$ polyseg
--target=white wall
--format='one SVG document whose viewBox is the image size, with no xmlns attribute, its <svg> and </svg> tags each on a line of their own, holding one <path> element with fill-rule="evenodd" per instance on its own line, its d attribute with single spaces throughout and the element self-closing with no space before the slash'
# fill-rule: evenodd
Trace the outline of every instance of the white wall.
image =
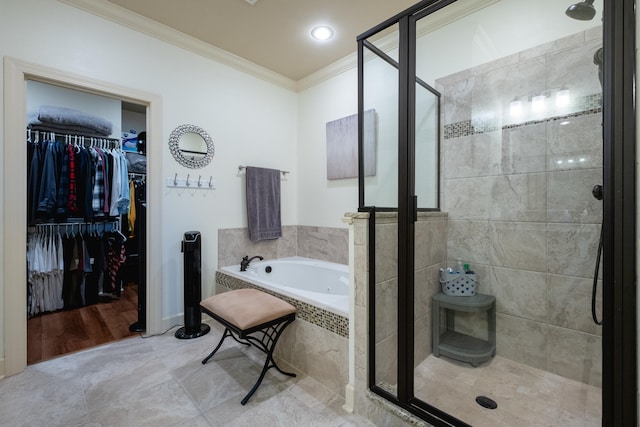
<svg viewBox="0 0 640 427">
<path fill-rule="evenodd" d="M 186 191 L 163 188 L 161 205 L 148 208 L 162 210 L 162 234 L 151 237 L 153 244 L 163 247 L 162 264 L 151 268 L 162 270 L 163 283 L 150 283 L 162 287 L 162 317 L 168 322 L 181 319 L 182 305 L 182 256 L 179 245 L 185 231 L 200 230 L 203 238 L 203 294 L 207 295 L 212 292 L 217 259 L 217 228 L 246 226 L 244 194 L 244 177 L 237 174 L 237 165 L 254 165 L 288 170 L 297 175 L 296 141 L 297 97 L 295 93 L 224 66 L 220 64 L 55 1 L 45 0 L 25 0 L 18 2 L 2 0 L 0 17 L 0 54 L 93 79 L 160 95 L 163 101 L 162 137 L 147 144 L 163 144 L 162 177 L 190 175 L 197 180 L 197 175 L 216 180 L 216 190 Z M 180 166 L 173 160 L 167 146 L 168 137 L 175 127 L 187 123 L 203 127 L 212 137 L 217 151 L 209 166 L 199 170 L 190 170 Z M 282 221 L 284 225 L 296 224 L 297 218 L 297 181 L 291 178 L 282 185 Z M 10 194 L 1 189 L 0 196 L 3 207 Z M 24 143 L 24 141 L 2 141 L 2 145 Z M 3 337 L 0 337 L 0 355 L 4 354 Z M 3 290 L 12 284 L 2 283 Z M 4 304 L 1 292 L 0 307 Z"/>
<path fill-rule="evenodd" d="M 298 97 L 298 191 L 297 195 L 298 217 L 298 224 L 331 227 L 344 227 L 341 220 L 345 212 L 356 212 L 358 207 L 358 178 L 327 180 L 326 161 L 326 123 L 347 116 L 357 113 L 357 71 L 353 69 L 301 92 Z"/>
<path fill-rule="evenodd" d="M 146 131 L 146 114 L 127 110 L 123 108 L 122 113 L 122 132 L 127 133 L 133 130 L 138 134 L 141 132 Z"/>
</svg>

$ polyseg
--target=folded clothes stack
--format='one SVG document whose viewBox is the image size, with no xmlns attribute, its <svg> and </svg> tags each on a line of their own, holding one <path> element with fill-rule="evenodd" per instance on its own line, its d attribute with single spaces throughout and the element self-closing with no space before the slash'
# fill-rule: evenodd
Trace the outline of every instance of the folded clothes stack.
<svg viewBox="0 0 640 427">
<path fill-rule="evenodd" d="M 109 137 L 112 133 L 112 123 L 104 119 L 84 112 L 62 107 L 42 105 L 37 113 L 30 113 L 28 119 L 27 128 L 34 130 L 63 133 L 93 137 Z"/>
</svg>

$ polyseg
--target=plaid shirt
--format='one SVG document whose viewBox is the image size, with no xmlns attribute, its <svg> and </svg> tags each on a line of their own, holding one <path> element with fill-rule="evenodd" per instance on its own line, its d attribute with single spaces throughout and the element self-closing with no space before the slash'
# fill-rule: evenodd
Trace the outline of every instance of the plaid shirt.
<svg viewBox="0 0 640 427">
<path fill-rule="evenodd" d="M 58 180 L 57 185 L 57 197 L 55 217 L 60 221 L 66 220 L 68 213 L 67 207 L 68 203 L 69 191 L 68 181 L 69 183 L 68 161 L 69 159 L 66 145 L 62 145 L 56 142 L 54 145 L 54 149 L 57 154 L 56 158 L 57 176 Z"/>
<path fill-rule="evenodd" d="M 68 169 L 69 186 L 68 205 L 68 210 L 70 214 L 78 214 L 78 199 L 76 179 L 75 162 L 75 157 L 74 148 L 73 144 L 68 144 L 68 154 L 69 158 Z"/>
<path fill-rule="evenodd" d="M 104 198 L 105 194 L 104 179 L 104 168 L 103 170 L 104 158 L 98 149 L 92 149 L 91 153 L 94 158 L 96 169 L 95 179 L 93 188 L 92 209 L 95 216 L 104 216 Z"/>
</svg>

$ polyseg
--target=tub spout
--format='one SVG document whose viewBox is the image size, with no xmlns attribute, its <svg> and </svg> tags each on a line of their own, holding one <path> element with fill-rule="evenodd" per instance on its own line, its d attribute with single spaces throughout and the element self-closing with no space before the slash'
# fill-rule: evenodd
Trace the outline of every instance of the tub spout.
<svg viewBox="0 0 640 427">
<path fill-rule="evenodd" d="M 246 271 L 247 267 L 249 267 L 250 262 L 255 259 L 258 258 L 259 260 L 263 260 L 264 258 L 261 256 L 254 256 L 250 258 L 248 256 L 244 256 L 241 261 L 240 266 L 240 271 Z"/>
</svg>

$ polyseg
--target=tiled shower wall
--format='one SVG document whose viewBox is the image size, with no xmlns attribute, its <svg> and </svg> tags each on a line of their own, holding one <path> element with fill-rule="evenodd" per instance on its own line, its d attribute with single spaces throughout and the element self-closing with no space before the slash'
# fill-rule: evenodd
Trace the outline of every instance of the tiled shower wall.
<svg viewBox="0 0 640 427">
<path fill-rule="evenodd" d="M 247 228 L 219 229 L 218 234 L 218 268 L 222 267 L 239 264 L 243 256 L 261 255 L 266 259 L 271 259 L 295 256 L 300 256 L 344 264 L 348 264 L 348 228 L 317 227 L 313 226 L 293 226 L 282 226 L 282 238 L 255 242 L 250 241 Z"/>
<path fill-rule="evenodd" d="M 375 270 L 376 290 L 375 315 L 376 365 L 376 382 L 384 386 L 396 384 L 397 364 L 397 319 L 398 315 L 397 302 L 398 277 L 397 213 L 376 213 L 376 230 L 375 243 L 376 259 Z M 414 287 L 415 291 L 414 318 L 414 358 L 416 367 L 432 352 L 431 345 L 432 324 L 431 319 L 431 297 L 440 291 L 439 270 L 445 263 L 447 234 L 447 217 L 446 213 L 428 212 L 420 212 L 415 226 Z M 369 286 L 356 276 L 356 294 L 360 293 L 359 287 Z M 355 263 L 366 263 L 366 259 L 355 258 Z M 362 251 L 365 256 L 367 251 Z"/>
<path fill-rule="evenodd" d="M 591 290 L 602 215 L 602 204 L 591 196 L 591 188 L 602 183 L 602 132 L 598 70 L 593 61 L 594 52 L 602 45 L 600 27 L 436 80 L 436 87 L 442 94 L 442 209 L 449 214 L 447 249 L 449 264 L 460 258 L 479 274 L 479 292 L 495 295 L 497 303 L 497 355 L 592 385 L 601 385 L 601 329 L 591 321 Z M 572 105 L 545 114 L 541 112 L 518 118 L 510 116 L 510 102 L 519 96 L 527 108 L 530 96 L 547 91 L 546 105 L 552 106 L 554 93 L 563 87 L 570 90 Z M 468 321 L 466 330 L 480 336 L 486 328 L 482 323 Z"/>
<path fill-rule="evenodd" d="M 354 356 L 355 382 L 354 408 L 356 412 L 377 425 L 396 425 L 398 421 L 391 412 L 382 410 L 378 400 L 368 393 L 369 350 L 369 339 L 375 339 L 376 363 L 376 384 L 393 393 L 397 379 L 397 213 L 384 212 L 376 214 L 375 242 L 376 258 L 375 266 L 376 312 L 375 338 L 369 329 L 369 281 L 370 277 L 369 250 L 369 213 L 361 212 L 347 215 L 346 222 L 350 224 L 353 236 L 353 269 L 355 289 L 354 311 L 351 318 L 354 323 L 355 334 L 354 338 L 355 352 Z M 447 234 L 447 214 L 434 212 L 420 212 L 415 227 L 415 307 L 414 311 L 415 349 L 414 356 L 416 365 L 420 364 L 431 352 L 431 297 L 440 291 L 439 268 L 445 263 Z"/>
</svg>

